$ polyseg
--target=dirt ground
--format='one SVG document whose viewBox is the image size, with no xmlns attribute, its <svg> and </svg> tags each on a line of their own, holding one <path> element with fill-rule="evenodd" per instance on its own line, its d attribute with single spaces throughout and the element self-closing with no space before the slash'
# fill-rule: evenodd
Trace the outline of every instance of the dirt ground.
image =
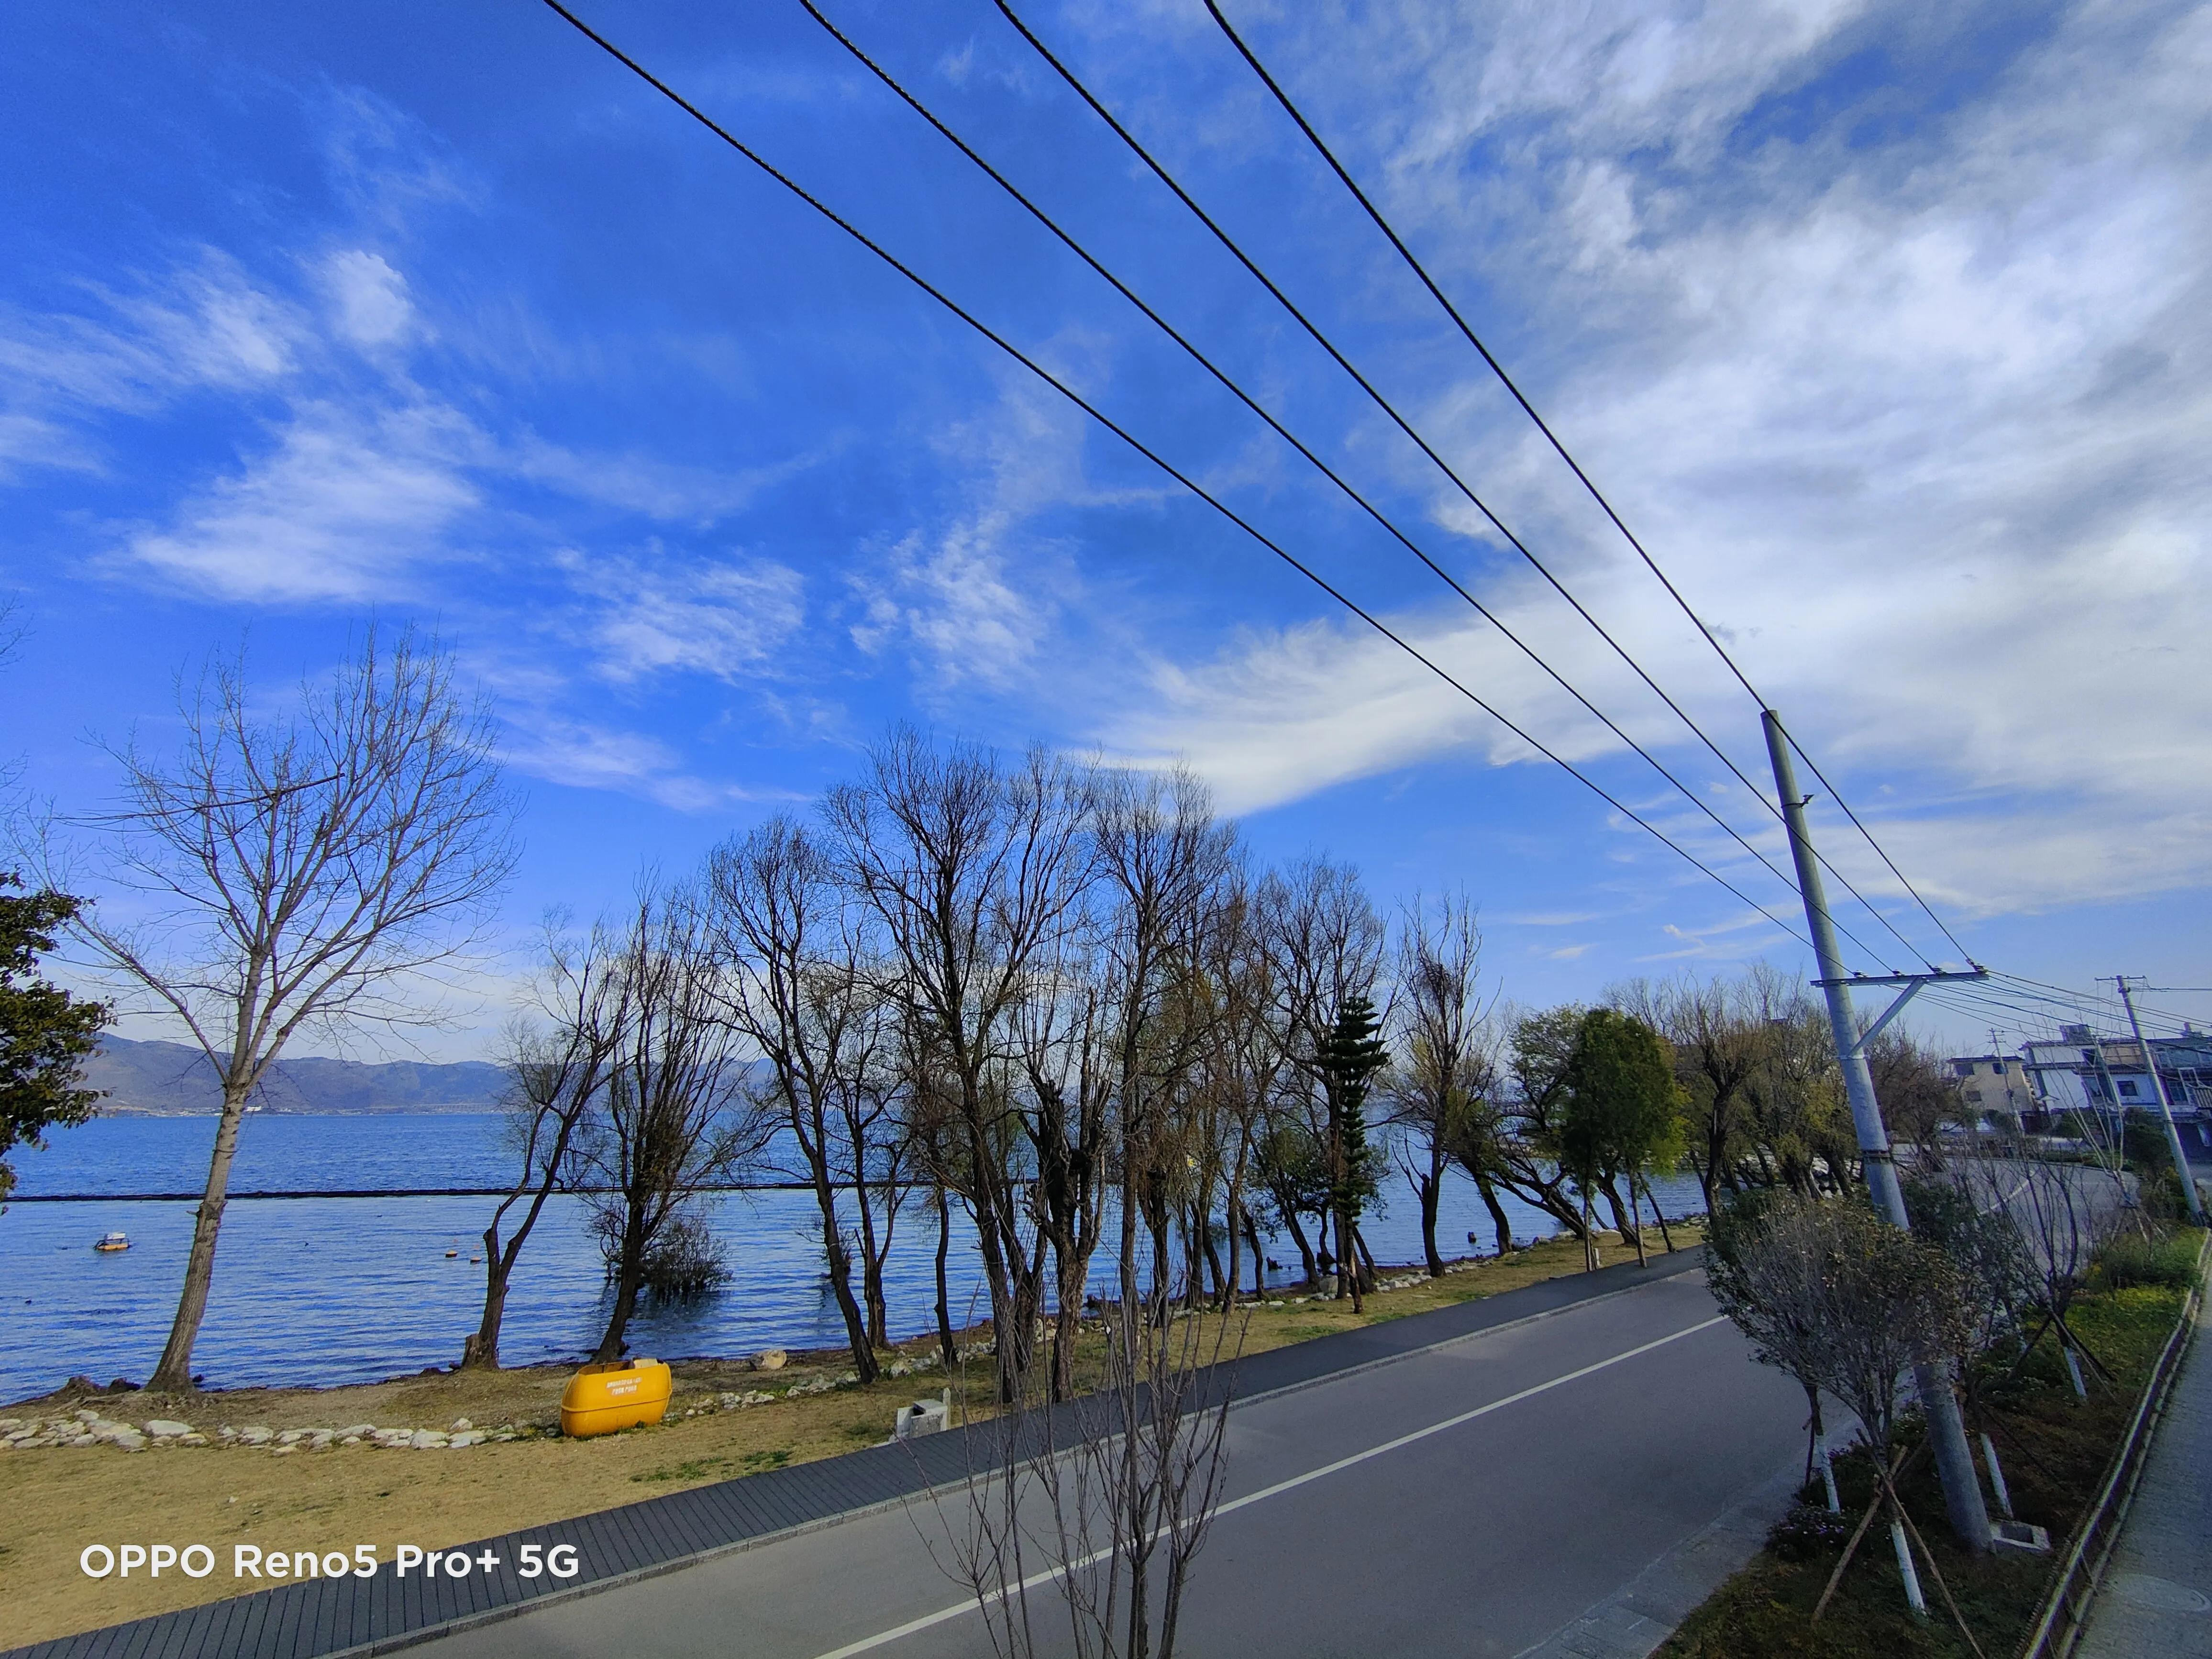
<svg viewBox="0 0 2212 1659">
<path fill-rule="evenodd" d="M 553 1431 L 569 1367 L 415 1376 L 346 1389 L 213 1391 L 185 1396 L 59 1394 L 0 1408 L 0 1417 L 52 1419 L 86 1407 L 117 1421 L 184 1420 L 217 1443 L 124 1451 L 110 1445 L 15 1449 L 0 1455 L 0 1601 L 8 1644 L 25 1644 L 264 1588 L 232 1577 L 232 1545 L 326 1553 L 369 1543 L 386 1563 L 402 1541 L 433 1549 L 581 1515 L 671 1491 L 837 1455 L 884 1441 L 900 1407 L 947 1386 L 939 1370 L 732 1410 L 714 1407 L 720 1394 L 782 1389 L 849 1370 L 848 1354 L 794 1355 L 787 1369 L 764 1374 L 743 1362 L 679 1361 L 669 1417 L 664 1425 L 577 1442 Z M 1338 1331 L 1477 1298 L 1581 1269 L 1580 1247 L 1554 1240 L 1498 1260 L 1482 1260 L 1435 1280 L 1400 1270 L 1384 1277 L 1419 1281 L 1370 1297 L 1364 1321 L 1345 1302 L 1280 1298 L 1249 1308 L 1241 1352 L 1256 1353 Z M 522 1437 L 451 1450 L 392 1450 L 363 1444 L 283 1455 L 216 1440 L 220 1427 L 339 1428 L 361 1423 L 445 1430 L 463 1417 L 480 1429 L 512 1425 Z M 88 1544 L 207 1544 L 218 1565 L 208 1577 L 86 1577 L 78 1559 Z M 988 1358 L 966 1368 L 980 1403 L 991 1387 Z M 1625 1248 L 1608 1236 L 1601 1244 L 1607 1265 L 1621 1261 Z M 934 1339 L 900 1345 L 908 1360 L 933 1350 Z M 1674 1226 L 1677 1245 L 1697 1242 L 1695 1228 Z M 953 1376 L 957 1418 L 965 1408 L 960 1376 Z"/>
</svg>

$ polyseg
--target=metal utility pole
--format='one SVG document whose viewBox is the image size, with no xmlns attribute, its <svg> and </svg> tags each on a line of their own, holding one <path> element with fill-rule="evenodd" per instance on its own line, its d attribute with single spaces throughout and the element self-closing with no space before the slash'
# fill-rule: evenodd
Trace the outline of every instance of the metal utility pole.
<svg viewBox="0 0 2212 1659">
<path fill-rule="evenodd" d="M 2157 1065 L 2156 1057 L 2144 1036 L 2132 1000 L 2131 988 L 2127 975 L 2118 975 L 2116 980 L 2130 1021 L 2131 1030 L 2151 1077 L 2168 1145 L 2186 1200 L 2189 1215 L 2192 1224 L 2203 1225 L 2203 1212 L 2194 1180 L 2172 1113 L 2170 1101 Z"/>
<path fill-rule="evenodd" d="M 1877 1209 L 1897 1227 L 1910 1231 L 1910 1223 L 1866 1056 L 1868 1046 L 1924 984 L 1937 980 L 1982 978 L 1982 973 L 1850 978 L 1845 971 L 1825 897 L 1824 884 L 1812 844 L 1785 732 L 1774 710 L 1762 711 L 1764 729 L 1814 947 L 1867 1183 Z M 1947 1366 L 1935 1363 L 1915 1367 L 1915 1378 L 1954 1536 L 1972 1552 L 1983 1553 L 1990 1548 L 1991 1526 Z M 1852 983 L 1900 984 L 1905 988 L 1881 1018 L 1862 1033 L 1852 1008 L 1849 986 Z"/>
</svg>

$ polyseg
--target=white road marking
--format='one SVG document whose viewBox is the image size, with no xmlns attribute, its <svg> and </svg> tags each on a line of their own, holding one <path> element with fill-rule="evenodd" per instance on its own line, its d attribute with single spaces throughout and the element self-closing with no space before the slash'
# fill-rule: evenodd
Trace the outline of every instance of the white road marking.
<svg viewBox="0 0 2212 1659">
<path fill-rule="evenodd" d="M 1220 1504 L 1215 1512 L 1218 1517 L 1259 1503 L 1536 1396 L 1727 1322 L 1718 1316 L 1587 1365 Z M 817 1659 L 850 1659 L 977 1610 L 978 1601 L 970 1599 L 818 1656 Z M 1079 1571 L 1108 1557 L 1111 1549 L 1101 1549 L 1066 1566 L 1054 1566 L 1024 1578 L 1018 1588 L 1024 1592 L 1058 1579 L 1066 1571 Z"/>
</svg>

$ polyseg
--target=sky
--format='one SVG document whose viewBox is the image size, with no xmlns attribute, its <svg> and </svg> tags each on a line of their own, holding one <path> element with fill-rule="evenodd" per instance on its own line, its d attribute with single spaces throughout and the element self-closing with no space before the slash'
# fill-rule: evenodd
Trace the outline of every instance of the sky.
<svg viewBox="0 0 2212 1659">
<path fill-rule="evenodd" d="M 375 8 L 18 3 L 0 70 L 0 588 L 26 631 L 0 685 L 7 754 L 33 800 L 95 815 L 118 798 L 108 744 L 174 743 L 178 676 L 245 649 L 257 695 L 276 711 L 365 631 L 411 625 L 436 634 L 491 702 L 526 850 L 446 1029 L 409 1040 L 440 1058 L 483 1053 L 549 907 L 589 915 L 775 811 L 807 810 L 894 721 L 1008 747 L 1183 763 L 1243 822 L 1255 858 L 1355 860 L 1382 904 L 1464 890 L 1481 905 L 1490 982 L 1523 1002 L 1591 998 L 1620 981 L 1810 954 L 644 86 L 540 3 Z M 1816 785 L 1814 829 L 1878 915 L 1836 895 L 1851 967 L 1869 971 L 1962 958 L 2057 984 L 2124 972 L 2212 985 L 2212 7 L 2164 4 L 1227 3 L 1224 7 L 1956 940 L 1946 939 Z M 744 7 L 596 2 L 586 17 L 757 151 L 1773 916 L 1800 924 L 1794 895 L 906 107 L 795 3 Z M 1754 782 L 1765 777 L 1758 708 L 1193 0 L 1030 0 L 1016 9 Z M 822 0 L 831 18 L 1777 866 L 1787 848 L 1770 813 L 981 0 Z M 1958 1047 L 1986 1041 L 1982 1013 L 1923 1005 L 1922 1030 Z"/>
</svg>

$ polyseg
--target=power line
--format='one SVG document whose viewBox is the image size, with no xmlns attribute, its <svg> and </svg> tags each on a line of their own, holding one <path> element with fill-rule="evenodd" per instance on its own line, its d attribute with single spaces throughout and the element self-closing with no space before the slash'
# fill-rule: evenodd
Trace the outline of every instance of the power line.
<svg viewBox="0 0 2212 1659">
<path fill-rule="evenodd" d="M 1827 791 L 1832 800 L 1846 816 L 1920 908 L 1971 966 L 1980 966 L 1945 922 L 1922 896 L 1832 784 L 1825 777 L 1817 763 L 1784 725 L 1784 738 Z"/>
<path fill-rule="evenodd" d="M 1946 987 L 1946 994 L 1965 998 L 1984 1006 L 2032 1018 L 2047 1024 L 2114 1022 L 2124 1018 L 2121 1003 L 2093 993 L 2080 993 L 2007 974 L 1993 972 L 1989 981 Z M 2160 1016 L 2169 1027 L 2187 1023 L 2161 1011 Z M 2152 1031 L 2154 1036 L 2179 1036 L 2179 1030 Z"/>
<path fill-rule="evenodd" d="M 1100 410 L 730 132 L 557 0 L 543 2 L 592 43 L 798 198 L 826 219 L 1188 491 L 1548 760 L 1559 766 L 1602 800 L 1783 932 L 1805 944 L 1803 937 L 1458 680 L 1454 676 Z"/>
<path fill-rule="evenodd" d="M 2025 994 L 2045 994 L 2042 1000 L 2068 1007 L 2077 1012 L 2088 1012 L 2109 1019 L 2124 1018 L 2125 1005 L 2119 999 L 2098 993 L 2081 993 L 2011 975 L 2001 975 L 1996 976 L 2034 988 Z M 2136 1005 L 2138 1013 L 2148 1013 L 2169 1026 L 2187 1026 L 2192 1023 L 2190 1017 L 2167 1009 L 2154 1008 L 2139 1001 Z"/>
<path fill-rule="evenodd" d="M 1328 337 L 1091 90 L 1082 80 L 1033 32 L 1006 0 L 995 0 L 997 6 L 1012 26 L 1037 53 L 1261 285 L 1275 301 L 1360 388 L 1385 415 L 1422 453 L 1497 532 L 1576 612 L 1637 676 L 1683 723 L 1687 728 L 1745 787 L 1753 799 L 1779 822 L 1783 817 L 1779 808 L 1766 797 L 1762 788 L 1748 776 L 1722 748 L 1709 736 L 1692 715 L 1644 668 L 1480 496 L 1461 475 Z M 1815 853 L 1823 866 L 1911 954 L 1920 957 L 1924 963 L 1928 959 L 1878 908 L 1858 890 L 1822 854 Z M 957 145 L 962 142 L 909 97 L 909 101 Z M 1878 954 L 1838 924 L 1838 927 L 1861 949 L 1879 960 Z M 1477 602 L 1448 575 L 1440 570 L 1437 572 L 1472 604 Z M 872 63 L 869 66 L 903 96 L 907 95 Z M 1770 863 L 1767 866 L 1795 890 L 1795 883 Z M 1692 798 L 1710 817 L 1717 816 L 1693 795 Z M 981 158 L 972 157 L 994 177 L 998 176 Z M 1160 325 L 1172 335 L 1175 331 L 1164 322 Z M 1023 200 L 1010 185 L 1005 187 Z M 1437 568 L 1415 549 L 1416 555 Z M 848 50 L 854 50 L 855 56 L 862 56 L 847 42 Z M 804 0 L 811 12 L 813 5 Z M 1824 778 L 1820 781 L 1832 789 Z M 1101 272 L 1113 281 L 1109 273 Z"/>
<path fill-rule="evenodd" d="M 820 10 L 814 0 L 799 0 L 805 9 L 837 43 L 1132 306 L 1465 602 L 1532 662 L 1794 894 L 1797 891 L 1795 881 L 1580 690 L 1367 498 L 1154 307 Z M 1865 955 L 1880 962 L 1881 954 L 1847 929 L 1841 929 Z"/>
<path fill-rule="evenodd" d="M 1234 28 L 1214 0 L 1204 2 L 1222 32 L 1469 343 L 1748 695 L 1763 711 L 1770 707 L 1710 628 L 1697 613 L 1494 356 L 1287 94 Z M 1969 963 L 1972 959 L 1936 913 L 1907 882 L 1906 889 Z M 1854 824 L 1903 882 L 1904 878 L 1862 821 L 1844 806 Z M 1842 796 L 1809 756 L 1803 756 L 1816 777 L 1841 806 Z"/>
</svg>

